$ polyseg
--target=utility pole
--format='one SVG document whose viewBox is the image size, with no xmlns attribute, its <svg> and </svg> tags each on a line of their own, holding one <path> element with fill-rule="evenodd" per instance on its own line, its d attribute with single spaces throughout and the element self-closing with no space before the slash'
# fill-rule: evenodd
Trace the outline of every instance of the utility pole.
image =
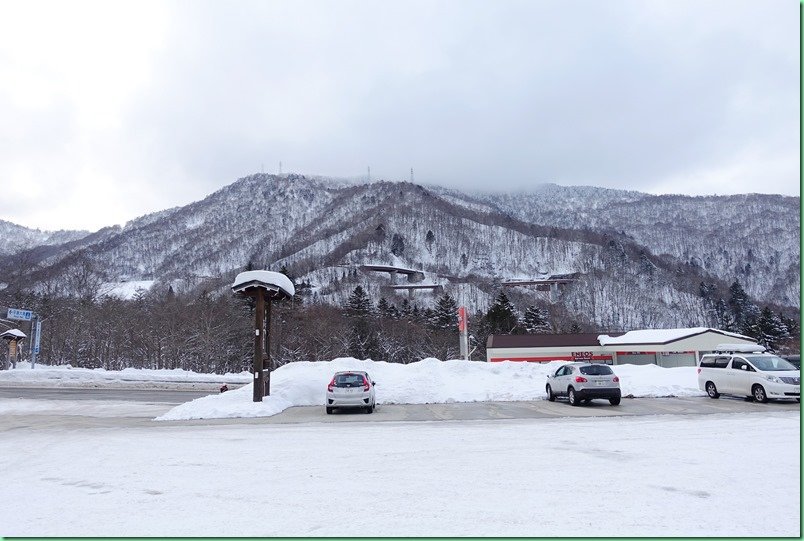
<svg viewBox="0 0 804 541">
<path fill-rule="evenodd" d="M 371 179 L 370 166 L 368 166 L 367 171 L 367 180 L 369 183 Z"/>
</svg>

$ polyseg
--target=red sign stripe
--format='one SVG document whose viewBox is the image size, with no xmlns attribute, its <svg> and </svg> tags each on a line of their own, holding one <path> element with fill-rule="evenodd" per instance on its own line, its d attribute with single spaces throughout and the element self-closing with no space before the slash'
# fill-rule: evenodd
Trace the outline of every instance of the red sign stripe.
<svg viewBox="0 0 804 541">
<path fill-rule="evenodd" d="M 605 360 L 612 361 L 612 355 L 594 355 L 590 357 L 555 356 L 543 357 L 520 357 L 498 358 L 491 358 L 489 362 L 500 362 L 504 361 L 523 362 L 539 362 L 562 361 L 598 360 Z"/>
</svg>

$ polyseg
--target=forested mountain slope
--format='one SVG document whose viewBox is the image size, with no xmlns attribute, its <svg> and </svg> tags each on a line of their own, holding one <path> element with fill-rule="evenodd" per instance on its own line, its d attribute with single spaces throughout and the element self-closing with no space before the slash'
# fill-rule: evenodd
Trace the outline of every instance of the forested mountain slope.
<svg viewBox="0 0 804 541">
<path fill-rule="evenodd" d="M 358 283 L 377 301 L 384 295 L 397 304 L 408 294 L 389 291 L 390 275 L 359 272 L 364 264 L 386 264 L 423 271 L 425 284 L 439 285 L 472 311 L 486 310 L 506 279 L 528 279 L 553 274 L 578 273 L 577 281 L 560 290 L 558 298 L 525 286 L 507 286 L 511 298 L 523 307 L 536 303 L 588 325 L 612 330 L 642 327 L 717 325 L 716 316 L 700 294 L 702 281 L 725 297 L 729 284 L 738 279 L 759 304 L 773 304 L 792 312 L 799 307 L 799 198 L 755 195 L 699 198 L 660 196 L 596 188 L 547 185 L 519 194 L 466 193 L 402 182 L 346 183 L 293 175 L 257 175 L 247 176 L 197 202 L 135 219 L 123 228 L 109 228 L 83 238 L 48 247 L 39 246 L 0 258 L 0 280 L 9 288 L 30 288 L 68 294 L 91 294 L 101 283 L 141 280 L 185 290 L 200 287 L 225 293 L 235 274 L 245 268 L 287 268 L 313 302 L 342 304 Z M 423 306 L 433 304 L 433 292 L 416 291 L 409 300 Z"/>
</svg>

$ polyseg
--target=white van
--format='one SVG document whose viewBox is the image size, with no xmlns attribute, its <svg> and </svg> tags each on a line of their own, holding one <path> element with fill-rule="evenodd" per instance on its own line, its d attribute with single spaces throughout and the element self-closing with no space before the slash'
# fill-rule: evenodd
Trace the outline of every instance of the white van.
<svg viewBox="0 0 804 541">
<path fill-rule="evenodd" d="M 715 348 L 716 353 L 703 355 L 697 368 L 699 388 L 707 393 L 711 398 L 716 399 L 722 394 L 744 396 L 764 403 L 771 399 L 794 399 L 800 402 L 800 372 L 792 364 L 778 356 L 764 352 L 761 346 L 721 344 Z"/>
</svg>

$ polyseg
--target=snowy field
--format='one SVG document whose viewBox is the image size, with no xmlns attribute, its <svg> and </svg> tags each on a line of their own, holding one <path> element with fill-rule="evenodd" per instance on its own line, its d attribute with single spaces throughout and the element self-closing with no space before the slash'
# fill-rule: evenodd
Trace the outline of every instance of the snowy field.
<svg viewBox="0 0 804 541">
<path fill-rule="evenodd" d="M 8 536 L 469 536 L 800 536 L 800 418 L 797 412 L 771 412 L 759 414 L 695 415 L 500 421 L 270 425 L 173 426 L 158 422 L 148 428 L 16 430 L 0 436 L 0 500 L 0 534 Z"/>
<path fill-rule="evenodd" d="M 337 369 L 365 369 L 377 383 L 378 403 L 422 403 L 543 399 L 545 375 L 561 364 L 501 363 L 425 360 L 408 366 L 338 358 L 331 362 L 297 363 L 279 368 L 272 376 L 274 393 L 262 403 L 251 403 L 250 374 L 216 376 L 174 371 L 105 371 L 36 366 L 0 372 L 0 386 L 149 388 L 169 383 L 185 388 L 200 381 L 249 381 L 241 389 L 197 399 L 169 410 L 166 404 L 10 399 L 0 400 L 0 415 L 7 419 L 48 418 L 30 428 L 0 421 L 0 446 L 0 536 L 369 536 L 800 536 L 800 413 L 774 410 L 772 403 L 764 413 L 432 422 L 377 422 L 362 414 L 360 423 L 246 424 L 178 424 L 171 422 L 105 427 L 58 422 L 65 415 L 183 419 L 271 416 L 293 405 L 323 405 L 326 384 Z M 638 396 L 698 396 L 695 369 L 621 365 L 613 367 L 621 379 L 623 394 Z"/>
</svg>

